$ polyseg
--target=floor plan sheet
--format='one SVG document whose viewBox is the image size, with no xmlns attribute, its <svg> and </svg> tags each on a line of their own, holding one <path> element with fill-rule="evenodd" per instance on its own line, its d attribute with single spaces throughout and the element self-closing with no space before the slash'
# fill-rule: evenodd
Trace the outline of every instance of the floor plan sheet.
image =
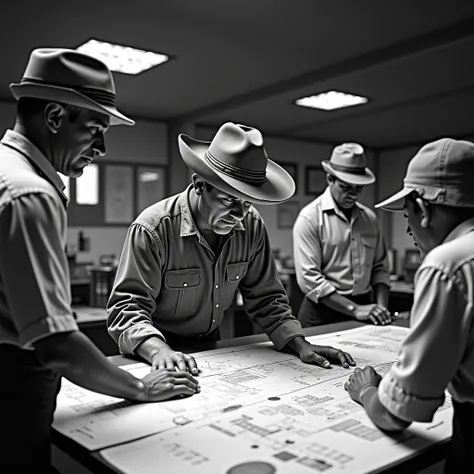
<svg viewBox="0 0 474 474">
<path fill-rule="evenodd" d="M 390 437 L 375 428 L 361 407 L 350 399 L 343 386 L 352 370 L 335 365 L 328 369 L 302 363 L 296 356 L 275 351 L 270 342 L 194 353 L 201 371 L 200 378 L 201 392 L 193 397 L 159 403 L 135 405 L 125 401 L 95 394 L 65 381 L 59 397 L 54 427 L 90 450 L 105 448 L 100 452 L 105 459 L 124 473 L 139 474 L 155 473 L 157 464 L 162 474 L 187 472 L 237 474 L 241 472 L 270 473 L 349 473 L 368 472 L 388 463 L 403 459 L 419 450 L 450 437 L 452 410 L 449 396 L 431 424 L 414 423 L 405 433 Z M 373 365 L 379 373 L 385 374 L 396 359 L 399 345 L 408 332 L 406 328 L 366 326 L 361 328 L 307 338 L 311 343 L 338 347 L 352 354 L 358 366 Z M 150 370 L 145 364 L 133 364 L 126 368 L 140 378 Z"/>
</svg>

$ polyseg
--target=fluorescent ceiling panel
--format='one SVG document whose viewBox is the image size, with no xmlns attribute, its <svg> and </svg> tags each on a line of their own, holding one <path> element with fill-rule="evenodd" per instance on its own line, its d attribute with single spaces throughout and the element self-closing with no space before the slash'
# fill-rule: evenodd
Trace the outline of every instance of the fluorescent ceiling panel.
<svg viewBox="0 0 474 474">
<path fill-rule="evenodd" d="M 78 51 L 89 55 L 101 60 L 113 71 L 134 75 L 168 61 L 169 57 L 167 55 L 136 49 L 131 47 L 118 45 L 92 39 L 75 49 Z"/>
<path fill-rule="evenodd" d="M 366 97 L 358 96 L 337 91 L 332 90 L 327 92 L 298 99 L 295 101 L 296 105 L 324 110 L 332 110 L 366 103 L 368 100 Z"/>
</svg>

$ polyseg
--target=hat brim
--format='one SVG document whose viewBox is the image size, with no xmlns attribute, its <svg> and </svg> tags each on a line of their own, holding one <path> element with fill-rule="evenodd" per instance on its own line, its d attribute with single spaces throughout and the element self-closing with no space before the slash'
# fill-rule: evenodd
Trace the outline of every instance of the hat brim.
<svg viewBox="0 0 474 474">
<path fill-rule="evenodd" d="M 295 184 L 293 179 L 288 172 L 272 160 L 268 159 L 266 174 L 266 181 L 260 185 L 255 185 L 243 182 L 211 168 L 205 161 L 205 154 L 208 149 L 211 142 L 208 142 L 196 140 L 184 134 L 178 135 L 178 144 L 181 155 L 187 166 L 195 173 L 207 182 L 217 188 L 232 195 L 255 204 L 268 205 L 281 203 L 286 201 L 292 197 L 295 191 Z"/>
<path fill-rule="evenodd" d="M 390 197 L 374 206 L 376 208 L 383 208 L 383 209 L 396 212 L 396 211 L 400 212 L 403 211 L 404 205 L 404 198 L 414 191 L 414 189 L 408 188 L 404 188 Z"/>
<path fill-rule="evenodd" d="M 102 113 L 110 117 L 110 125 L 124 125 L 133 126 L 135 122 L 118 111 L 115 107 L 103 105 L 78 92 L 74 89 L 45 84 L 37 84 L 19 83 L 17 84 L 10 84 L 10 89 L 13 95 L 17 100 L 23 97 L 28 97 L 54 101 L 60 102 L 95 111 Z"/>
<path fill-rule="evenodd" d="M 341 180 L 347 183 L 355 185 L 366 185 L 374 183 L 376 180 L 375 175 L 366 167 L 364 174 L 358 174 L 339 171 L 335 170 L 328 161 L 322 161 L 322 166 L 325 171 L 335 176 Z"/>
</svg>

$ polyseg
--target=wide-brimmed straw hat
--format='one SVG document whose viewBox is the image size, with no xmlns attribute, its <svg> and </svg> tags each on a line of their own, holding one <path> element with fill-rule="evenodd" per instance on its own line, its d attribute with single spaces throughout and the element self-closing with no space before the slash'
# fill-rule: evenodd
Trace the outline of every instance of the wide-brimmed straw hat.
<svg viewBox="0 0 474 474">
<path fill-rule="evenodd" d="M 355 185 L 367 185 L 376 181 L 375 177 L 371 170 L 367 167 L 367 160 L 362 146 L 356 143 L 345 143 L 335 147 L 332 153 L 329 161 L 326 160 L 321 163 L 326 172 L 331 174 L 343 181 Z"/>
<path fill-rule="evenodd" d="M 110 125 L 134 125 L 135 122 L 118 111 L 116 107 L 116 95 L 114 82 L 112 74 L 108 67 L 101 61 L 88 55 L 67 49 L 40 48 L 32 51 L 27 66 L 20 83 L 10 84 L 10 90 L 16 99 L 27 97 L 54 101 L 100 112 L 110 117 Z"/>
<path fill-rule="evenodd" d="M 276 163 L 269 159 L 263 145 L 263 138 L 261 132 L 254 128 L 229 122 L 221 126 L 211 142 L 196 140 L 184 134 L 178 135 L 178 143 L 181 156 L 189 168 L 204 180 L 222 191 L 247 201 L 259 204 L 274 204 L 286 201 L 295 193 L 295 184 L 289 173 Z"/>
</svg>

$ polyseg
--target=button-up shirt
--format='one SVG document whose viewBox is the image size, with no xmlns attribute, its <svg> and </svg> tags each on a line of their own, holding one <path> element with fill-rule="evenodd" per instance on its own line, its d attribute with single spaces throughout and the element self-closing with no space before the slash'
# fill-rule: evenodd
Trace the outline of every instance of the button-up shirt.
<svg viewBox="0 0 474 474">
<path fill-rule="evenodd" d="M 69 271 L 65 251 L 67 223 L 66 207 L 67 199 L 63 192 L 64 185 L 52 165 L 36 146 L 24 136 L 9 130 L 1 140 L 0 149 L 0 343 L 10 343 L 26 349 L 33 349 L 32 343 L 51 334 L 78 329 L 71 308 Z"/>
<path fill-rule="evenodd" d="M 392 414 L 406 421 L 431 421 L 436 410 L 443 402 L 446 388 L 456 401 L 474 403 L 474 218 L 470 218 L 458 226 L 448 235 L 442 244 L 431 251 L 424 259 L 415 276 L 415 286 L 414 303 L 411 310 L 411 328 L 409 334 L 401 345 L 397 360 L 379 386 L 379 400 Z"/>
<path fill-rule="evenodd" d="M 350 219 L 338 208 L 328 187 L 323 194 L 302 209 L 295 223 L 293 230 L 294 257 L 297 282 L 303 293 L 316 304 L 322 298 L 336 291 L 342 295 L 358 295 L 367 293 L 376 285 L 382 283 L 389 286 L 388 258 L 385 245 L 378 226 L 375 212 L 358 202 L 354 205 Z"/>
<path fill-rule="evenodd" d="M 109 334 L 117 341 L 121 353 L 133 353 L 138 345 L 151 336 L 164 337 L 160 330 L 183 336 L 197 336 L 211 332 L 217 328 L 222 320 L 224 311 L 231 305 L 238 287 L 242 295 L 245 311 L 252 321 L 260 325 L 277 348 L 281 348 L 296 336 L 303 335 L 300 324 L 292 314 L 288 299 L 278 274 L 264 222 L 256 209 L 252 206 L 245 218 L 226 237 L 219 255 L 215 255 L 195 225 L 190 208 L 188 194 L 193 191 L 191 185 L 186 191 L 155 204 L 143 211 L 128 230 L 112 291 L 107 305 Z"/>
</svg>

